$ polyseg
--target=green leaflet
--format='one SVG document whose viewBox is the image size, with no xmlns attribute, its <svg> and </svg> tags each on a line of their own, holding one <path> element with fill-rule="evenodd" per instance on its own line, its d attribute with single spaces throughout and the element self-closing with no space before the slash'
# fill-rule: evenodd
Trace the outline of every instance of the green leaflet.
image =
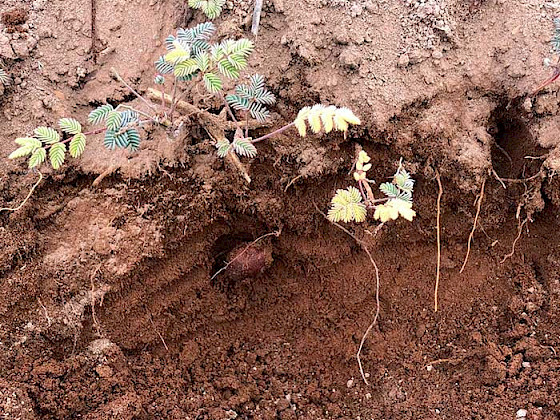
<svg viewBox="0 0 560 420">
<path fill-rule="evenodd" d="M 222 81 L 216 74 L 212 73 L 206 73 L 203 78 L 204 84 L 206 88 L 209 92 L 214 93 L 219 92 L 222 88 Z"/>
<path fill-rule="evenodd" d="M 46 144 L 52 144 L 57 143 L 60 139 L 60 134 L 55 130 L 49 127 L 42 126 L 35 129 L 35 134 L 39 140 Z"/>
<path fill-rule="evenodd" d="M 28 164 L 29 168 L 34 168 L 38 166 L 44 162 L 46 158 L 47 152 L 46 154 L 46 149 L 41 147 L 42 148 L 37 148 L 32 154 L 29 160 Z"/>
<path fill-rule="evenodd" d="M 50 147 L 49 152 L 49 158 L 53 169 L 58 170 L 64 162 L 65 158 L 66 149 L 66 145 L 63 143 L 55 143 Z"/>
<path fill-rule="evenodd" d="M 90 113 L 88 117 L 88 121 L 92 124 L 98 124 L 102 122 L 106 119 L 110 112 L 114 110 L 113 106 L 109 104 L 108 104 L 100 106 L 91 112 Z"/>
<path fill-rule="evenodd" d="M 69 148 L 69 152 L 72 157 L 77 158 L 81 156 L 85 149 L 86 145 L 86 136 L 82 133 L 77 133 L 70 142 Z"/>
<path fill-rule="evenodd" d="M 75 135 L 79 133 L 81 133 L 82 129 L 81 124 L 76 120 L 72 118 L 63 118 L 59 120 L 59 125 L 62 131 L 68 134 Z"/>
</svg>

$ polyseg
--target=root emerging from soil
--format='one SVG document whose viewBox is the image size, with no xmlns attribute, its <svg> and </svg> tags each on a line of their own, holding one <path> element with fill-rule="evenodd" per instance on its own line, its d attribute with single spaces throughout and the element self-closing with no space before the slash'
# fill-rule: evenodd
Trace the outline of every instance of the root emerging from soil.
<svg viewBox="0 0 560 420">
<path fill-rule="evenodd" d="M 436 226 L 437 232 L 437 259 L 436 278 L 434 296 L 434 311 L 437 312 L 438 310 L 438 294 L 440 277 L 441 267 L 441 228 L 440 224 L 441 208 L 441 200 L 443 193 L 443 189 L 439 172 L 436 171 L 436 178 L 438 185 L 437 210 Z"/>
<path fill-rule="evenodd" d="M 482 183 L 480 193 L 476 200 L 477 204 L 477 209 L 474 220 L 473 227 L 469 236 L 467 246 L 467 251 L 464 262 L 460 270 L 460 274 L 464 271 L 470 255 L 471 245 L 478 222 L 479 217 L 484 196 L 484 192 L 486 180 L 486 177 Z"/>
<path fill-rule="evenodd" d="M 512 249 L 510 253 L 504 256 L 505 257 L 501 260 L 500 264 L 503 264 L 505 261 L 513 256 L 515 252 L 516 245 L 520 238 L 522 234 L 523 228 L 529 219 L 527 217 L 524 221 L 519 224 L 518 229 L 518 233 L 512 245 Z"/>
<path fill-rule="evenodd" d="M 376 279 L 376 291 L 375 295 L 376 301 L 376 312 L 372 323 L 370 324 L 362 337 L 356 356 L 358 362 L 360 373 L 365 384 L 369 386 L 361 361 L 361 352 L 368 335 L 377 323 L 380 311 L 380 297 L 379 299 L 380 282 L 379 269 L 367 246 L 363 241 L 359 239 L 351 232 L 338 223 L 330 220 L 325 213 L 321 211 L 315 203 L 314 203 L 316 210 L 328 221 L 340 229 L 354 239 L 361 247 L 368 256 L 372 265 L 374 268 Z M 371 235 L 375 237 L 384 224 L 382 222 Z"/>
<path fill-rule="evenodd" d="M 43 176 L 41 172 L 39 171 L 38 170 L 39 176 L 39 178 L 35 184 L 33 185 L 25 199 L 23 201 L 19 206 L 12 208 L 0 208 L 0 212 L 5 211 L 15 212 L 21 209 L 27 202 L 35 190 L 41 182 L 43 180 Z"/>
</svg>

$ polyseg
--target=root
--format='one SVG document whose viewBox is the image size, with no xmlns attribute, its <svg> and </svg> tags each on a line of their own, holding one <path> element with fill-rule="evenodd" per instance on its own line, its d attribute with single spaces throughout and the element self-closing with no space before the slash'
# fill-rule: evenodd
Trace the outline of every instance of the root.
<svg viewBox="0 0 560 420">
<path fill-rule="evenodd" d="M 42 172 L 38 171 L 39 175 L 39 179 L 37 181 L 32 187 L 26 197 L 20 205 L 14 208 L 0 208 L 0 212 L 5 211 L 15 212 L 19 210 L 24 206 L 42 180 L 43 178 Z"/>
<path fill-rule="evenodd" d="M 167 352 L 168 351 L 169 353 L 169 349 L 163 337 L 157 329 L 153 321 L 152 315 L 150 312 L 150 316 L 149 318 L 153 328 L 154 328 L 154 330 L 162 342 Z"/>
<path fill-rule="evenodd" d="M 437 232 L 437 261 L 436 278 L 434 296 L 434 311 L 437 312 L 438 310 L 438 293 L 440 277 L 441 267 L 441 228 L 440 224 L 441 208 L 441 200 L 443 193 L 443 189 L 440 177 L 439 172 L 436 171 L 436 177 L 438 185 L 437 210 L 436 226 Z"/>
<path fill-rule="evenodd" d="M 263 235 L 259 237 L 252 242 L 247 245 L 238 255 L 230 261 L 223 267 L 214 274 L 210 279 L 211 282 L 214 278 L 215 278 L 222 272 L 226 270 L 230 265 L 244 254 L 249 248 L 257 243 L 261 240 L 267 237 L 272 236 L 278 237 L 281 234 L 282 228 L 281 228 L 276 231 L 271 232 Z"/>
<path fill-rule="evenodd" d="M 484 196 L 484 190 L 485 186 L 486 178 L 482 182 L 480 194 L 477 199 L 477 209 L 474 221 L 472 230 L 469 236 L 467 246 L 467 251 L 464 262 L 460 270 L 460 274 L 464 271 L 470 255 L 471 245 L 474 235 L 478 221 Z"/>
<path fill-rule="evenodd" d="M 510 253 L 504 256 L 504 257 L 500 263 L 501 264 L 503 264 L 507 259 L 512 257 L 514 254 L 516 245 L 520 238 L 521 237 L 524 225 L 527 223 L 528 219 L 527 217 L 523 222 L 519 224 L 518 229 L 518 234 L 514 241 L 512 245 L 512 249 Z"/>
<path fill-rule="evenodd" d="M 359 239 L 351 232 L 338 223 L 329 220 L 326 214 L 319 209 L 315 202 L 314 204 L 316 209 L 324 218 L 347 234 L 355 240 L 361 247 L 368 256 L 372 265 L 374 268 L 376 279 L 376 291 L 375 295 L 376 301 L 376 312 L 373 320 L 362 337 L 356 356 L 358 362 L 360 373 L 365 384 L 369 386 L 361 361 L 361 352 L 368 335 L 377 323 L 380 311 L 380 298 L 379 300 L 380 282 L 379 269 L 368 248 L 364 241 Z M 374 231 L 373 235 L 376 235 L 380 230 L 384 224 L 382 223 Z"/>
<path fill-rule="evenodd" d="M 103 263 L 99 263 L 97 267 L 95 268 L 90 277 L 91 289 L 91 302 L 92 320 L 97 332 L 98 336 L 102 337 L 101 336 L 101 332 L 100 325 L 97 318 L 95 310 L 95 290 L 94 279 L 96 275 L 99 271 Z"/>
</svg>

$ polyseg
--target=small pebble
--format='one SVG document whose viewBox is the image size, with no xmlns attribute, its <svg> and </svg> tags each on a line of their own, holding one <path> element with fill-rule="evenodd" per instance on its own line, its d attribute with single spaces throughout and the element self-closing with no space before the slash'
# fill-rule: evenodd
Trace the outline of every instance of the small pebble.
<svg viewBox="0 0 560 420">
<path fill-rule="evenodd" d="M 519 409 L 516 413 L 516 419 L 525 419 L 528 413 L 527 410 L 523 409 Z"/>
</svg>

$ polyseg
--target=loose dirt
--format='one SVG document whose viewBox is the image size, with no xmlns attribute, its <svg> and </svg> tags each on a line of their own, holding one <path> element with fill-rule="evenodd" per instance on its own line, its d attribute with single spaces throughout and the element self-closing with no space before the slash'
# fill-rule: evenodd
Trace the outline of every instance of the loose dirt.
<svg viewBox="0 0 560 420">
<path fill-rule="evenodd" d="M 292 132 L 259 144 L 259 157 L 245 162 L 252 184 L 219 158 L 203 124 L 191 115 L 175 140 L 159 129 L 149 133 L 136 153 L 105 151 L 101 139 L 91 138 L 82 160 L 71 160 L 60 173 L 45 171 L 45 180 L 21 211 L 0 213 L 0 413 L 7 419 L 512 419 L 521 408 L 529 419 L 560 419 L 560 262 L 559 101 L 556 84 L 531 97 L 530 93 L 552 70 L 543 66 L 558 4 L 521 1 L 403 1 L 266 0 L 249 71 L 262 73 L 279 100 L 273 110 L 275 127 L 291 120 L 302 106 L 319 102 L 351 107 L 364 123 L 347 136 L 297 136 Z M 0 63 L 13 78 L 0 97 L 0 207 L 18 205 L 38 178 L 23 162 L 7 160 L 17 137 L 69 115 L 84 121 L 95 105 L 133 101 L 133 97 L 111 74 L 111 67 L 144 94 L 151 85 L 154 60 L 161 54 L 164 38 L 176 29 L 205 21 L 182 0 L 144 1 L 105 0 L 45 1 L 0 0 Z M 368 258 L 357 242 L 329 223 L 314 208 L 326 209 L 335 189 L 348 186 L 356 142 L 372 157 L 374 179 L 383 183 L 402 159 L 415 178 L 416 221 L 389 223 L 372 239 L 375 223 L 349 227 L 370 248 L 381 272 L 381 313 L 360 355 L 370 386 L 361 380 L 356 358 L 359 343 L 375 312 L 375 276 Z M 249 36 L 251 1 L 230 2 L 217 22 L 220 37 Z M 442 259 L 438 313 L 433 311 L 436 264 L 437 169 L 442 181 L 441 221 Z M 476 210 L 474 201 L 485 178 L 485 194 L 469 260 L 460 274 Z M 219 114 L 220 105 L 197 88 L 185 87 L 188 102 Z M 279 230 L 254 245 L 227 270 L 211 280 L 212 276 L 257 238 Z"/>
</svg>

